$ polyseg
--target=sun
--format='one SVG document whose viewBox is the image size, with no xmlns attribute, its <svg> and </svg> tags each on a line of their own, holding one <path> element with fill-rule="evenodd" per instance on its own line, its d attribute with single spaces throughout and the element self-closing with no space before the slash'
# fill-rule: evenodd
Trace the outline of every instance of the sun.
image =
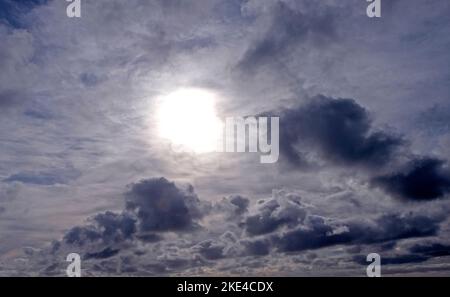
<svg viewBox="0 0 450 297">
<path fill-rule="evenodd" d="M 188 151 L 198 153 L 203 153 L 215 151 L 221 138 L 223 125 L 216 113 L 215 102 L 216 104 L 216 95 L 210 91 L 194 88 L 184 88 L 173 92 L 159 98 L 157 119 L 159 136 L 170 141 L 176 150 Z"/>
</svg>

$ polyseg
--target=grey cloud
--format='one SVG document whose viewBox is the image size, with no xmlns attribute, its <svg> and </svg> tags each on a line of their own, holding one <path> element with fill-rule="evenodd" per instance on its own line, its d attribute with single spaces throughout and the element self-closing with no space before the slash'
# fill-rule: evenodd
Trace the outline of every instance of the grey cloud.
<svg viewBox="0 0 450 297">
<path fill-rule="evenodd" d="M 386 256 L 381 257 L 381 265 L 397 265 L 415 263 L 421 263 L 437 257 L 445 257 L 450 256 L 450 246 L 448 245 L 436 242 L 427 242 L 415 244 L 408 249 L 406 253 L 398 254 L 389 254 Z M 357 255 L 352 259 L 356 262 L 362 265 L 367 265 L 366 256 L 364 255 Z"/>
<path fill-rule="evenodd" d="M 237 207 L 236 212 L 239 214 L 243 214 L 241 213 L 247 212 L 249 204 L 249 200 L 239 195 L 235 195 L 230 197 L 230 203 L 236 206 Z"/>
<path fill-rule="evenodd" d="M 399 213 L 389 213 L 376 217 L 364 219 L 353 218 L 345 219 L 337 219 L 316 215 L 312 208 L 306 206 L 297 199 L 292 200 L 289 196 L 280 196 L 275 199 L 271 199 L 262 203 L 249 213 L 243 221 L 242 226 L 250 237 L 241 239 L 241 243 L 248 254 L 261 255 L 269 253 L 274 248 L 282 252 L 288 252 L 309 250 L 340 245 L 387 245 L 391 246 L 400 239 L 426 237 L 436 235 L 439 230 L 443 217 L 437 214 Z M 388 246 L 384 247 L 380 246 L 381 249 L 390 249 Z"/>
<path fill-rule="evenodd" d="M 196 224 L 195 220 L 201 217 L 200 202 L 191 186 L 185 191 L 180 189 L 173 183 L 164 178 L 155 178 L 141 181 L 129 186 L 129 191 L 125 193 L 126 208 L 120 213 L 116 213 L 109 211 L 97 214 L 88 220 L 89 224 L 72 228 L 66 233 L 63 239 L 64 243 L 90 249 L 109 248 L 115 250 L 111 245 L 120 245 L 128 240 L 132 241 L 136 239 L 143 242 L 153 243 L 162 240 L 160 235 L 148 232 L 183 231 L 190 230 Z M 89 258 L 97 258 L 103 255 L 102 251 L 96 251 Z"/>
<path fill-rule="evenodd" d="M 387 175 L 377 177 L 373 179 L 373 184 L 380 187 L 386 191 L 401 199 L 416 201 L 426 201 L 441 198 L 450 193 L 450 171 L 446 162 L 438 159 L 430 158 L 423 158 L 411 161 L 403 170 Z"/>
<path fill-rule="evenodd" d="M 219 267 L 233 261 L 245 261 L 245 257 L 269 258 L 277 253 L 283 257 L 289 253 L 345 245 L 350 247 L 366 245 L 387 251 L 392 251 L 392 243 L 402 239 L 426 237 L 436 235 L 439 230 L 443 216 L 412 213 L 389 213 L 378 217 L 338 219 L 317 215 L 315 208 L 302 202 L 302 198 L 285 190 L 279 191 L 270 199 L 251 202 L 239 195 L 233 195 L 217 202 L 211 207 L 201 208 L 202 203 L 195 194 L 194 189 L 190 186 L 185 190 L 180 189 L 173 183 L 164 178 L 152 178 L 131 185 L 125 195 L 127 208 L 121 213 L 107 212 L 98 214 L 89 219 L 87 225 L 74 227 L 68 231 L 61 242 L 55 242 L 48 252 L 53 257 L 70 250 L 83 254 L 85 265 L 95 273 L 134 275 L 147 275 L 162 274 L 185 271 L 206 266 L 210 268 Z M 442 254 L 443 246 L 418 248 L 407 257 L 397 256 L 385 260 L 391 263 L 406 263 L 430 257 L 434 252 Z M 194 229 L 180 227 L 180 222 L 189 225 L 202 224 L 201 218 L 214 217 L 225 212 L 232 216 L 233 220 L 227 219 L 232 231 L 223 232 L 221 226 L 212 225 Z M 174 222 L 155 226 L 152 221 L 148 221 L 150 215 L 158 217 L 163 215 L 175 218 Z M 42 273 L 47 275 L 57 273 L 51 260 Z M 176 237 L 170 236 L 172 232 L 177 232 Z M 358 262 L 356 256 L 349 259 Z M 389 245 L 384 250 L 380 245 Z M 355 250 L 352 254 L 361 252 Z"/>
<path fill-rule="evenodd" d="M 130 190 L 125 194 L 126 204 L 126 210 L 136 215 L 139 220 L 139 226 L 141 231 L 163 231 L 189 229 L 195 225 L 195 220 L 201 216 L 201 207 L 200 202 L 192 187 L 185 192 L 178 188 L 171 182 L 164 178 L 144 180 L 130 186 Z"/>
<path fill-rule="evenodd" d="M 101 239 L 101 236 L 99 231 L 93 226 L 88 226 L 84 227 L 76 226 L 71 229 L 66 233 L 64 237 L 64 241 L 69 244 L 83 245 L 87 242 L 90 242 Z"/>
<path fill-rule="evenodd" d="M 435 242 L 433 243 L 415 244 L 414 246 L 410 247 L 409 251 L 412 253 L 421 254 L 425 256 L 431 257 L 435 257 L 450 256 L 450 245 Z"/>
<path fill-rule="evenodd" d="M 297 251 L 309 249 L 315 249 L 328 246 L 342 244 L 367 244 L 380 243 L 388 241 L 409 238 L 423 237 L 435 235 L 439 229 L 439 224 L 443 218 L 411 214 L 387 214 L 368 222 L 356 220 L 347 222 L 337 221 L 330 221 L 318 216 L 309 216 L 306 221 L 305 225 L 301 226 L 297 229 L 288 231 L 275 239 L 276 244 L 281 251 Z"/>
<path fill-rule="evenodd" d="M 242 246 L 238 236 L 231 231 L 227 231 L 219 236 L 213 232 L 207 236 L 211 237 L 196 244 L 190 248 L 190 252 L 195 255 L 197 254 L 201 256 L 204 260 L 217 260 L 227 258 L 227 259 L 235 257 L 242 255 Z"/>
<path fill-rule="evenodd" d="M 85 260 L 94 259 L 104 259 L 112 257 L 118 254 L 121 251 L 118 249 L 112 249 L 109 247 L 99 252 L 93 253 L 86 253 L 85 257 L 84 258 Z"/>
<path fill-rule="evenodd" d="M 119 243 L 132 237 L 136 231 L 136 220 L 127 214 L 118 214 L 108 211 L 107 212 L 95 215 L 91 220 L 92 224 L 85 226 L 77 226 L 68 231 L 65 235 L 63 239 L 65 243 L 81 246 L 92 243 L 97 243 L 100 245 L 115 243 Z"/>
<path fill-rule="evenodd" d="M 292 47 L 308 40 L 314 42 L 322 40 L 330 41 L 335 38 L 335 33 L 333 24 L 334 20 L 332 15 L 324 13 L 315 15 L 313 11 L 309 14 L 305 14 L 300 11 L 292 9 L 287 3 L 279 1 L 274 4 L 272 11 L 272 22 L 263 38 L 251 46 L 244 55 L 242 59 L 239 63 L 240 68 L 246 70 L 254 70 L 258 67 L 265 64 L 269 64 L 285 53 L 292 49 Z"/>
<path fill-rule="evenodd" d="M 48 0 L 24 0 L 20 1 L 3 1 L 0 5 L 0 24 L 3 20 L 12 26 L 16 28 L 21 28 L 25 26 L 21 18 L 21 15 L 25 14 L 38 5 L 42 5 L 48 2 Z"/>
<path fill-rule="evenodd" d="M 225 245 L 222 243 L 212 240 L 206 240 L 193 247 L 193 251 L 199 253 L 208 260 L 215 260 L 224 257 L 224 253 Z"/>
<path fill-rule="evenodd" d="M 102 237 L 103 239 L 107 238 L 112 240 L 110 241 L 117 241 L 129 238 L 136 232 L 135 219 L 130 216 L 126 214 L 117 214 L 110 212 L 106 212 L 101 214 L 96 215 L 93 219 L 98 225 L 102 231 Z"/>
<path fill-rule="evenodd" d="M 397 255 L 388 257 L 383 256 L 382 258 L 381 256 L 381 265 L 399 265 L 404 264 L 421 263 L 426 261 L 430 258 L 425 256 L 416 254 L 405 254 L 401 255 Z M 370 263 L 366 260 L 366 255 L 358 255 L 353 257 L 353 260 L 357 263 L 364 266 L 366 266 Z"/>
<path fill-rule="evenodd" d="M 396 213 L 379 216 L 374 222 L 374 228 L 368 228 L 367 233 L 363 224 L 350 227 L 350 234 L 353 230 L 357 230 L 354 234 L 363 233 L 365 234 L 361 238 L 356 240 L 363 243 L 373 243 L 401 239 L 419 237 L 425 237 L 435 235 L 440 229 L 439 223 L 444 219 L 439 215 L 426 215 L 411 213 L 402 214 Z"/>
<path fill-rule="evenodd" d="M 336 99 L 323 96 L 317 96 L 308 103 L 297 108 L 283 110 L 280 114 L 280 152 L 291 164 L 300 164 L 304 157 L 302 152 L 297 148 L 306 146 L 313 150 L 317 150 L 321 157 L 333 163 L 348 165 L 362 165 L 368 167 L 376 167 L 388 163 L 393 157 L 396 150 L 404 143 L 400 137 L 381 131 L 374 131 L 368 111 L 351 99 Z"/>
<path fill-rule="evenodd" d="M 18 99 L 19 95 L 18 93 L 14 91 L 9 90 L 7 91 L 2 91 L 0 94 L 0 106 L 3 108 L 7 107 L 15 103 Z"/>
<path fill-rule="evenodd" d="M 138 241 L 144 243 L 156 243 L 164 239 L 158 232 L 176 231 L 185 232 L 192 229 L 196 224 L 196 220 L 202 216 L 201 204 L 191 185 L 185 190 L 180 189 L 173 183 L 164 178 L 152 178 L 129 185 L 129 191 L 124 194 L 126 208 L 121 213 L 117 213 L 109 211 L 95 215 L 88 220 L 88 224 L 71 228 L 63 237 L 63 243 L 69 246 L 76 246 L 86 252 L 85 259 L 96 259 L 107 258 L 115 254 L 118 249 L 128 242 Z M 61 249 L 61 244 L 54 245 L 56 250 Z M 208 249 L 199 251 L 207 256 Z"/>
<path fill-rule="evenodd" d="M 295 226 L 301 223 L 304 219 L 306 215 L 306 212 L 301 202 L 295 199 L 287 199 L 280 198 L 269 200 L 258 206 L 256 213 L 249 214 L 246 218 L 244 226 L 247 232 L 251 235 L 259 235 L 273 232 L 283 225 L 290 226 Z"/>
<path fill-rule="evenodd" d="M 393 168 L 397 167 L 396 163 L 403 159 L 403 152 L 409 151 L 403 138 L 380 130 L 374 131 L 369 112 L 364 108 L 351 99 L 334 99 L 319 95 L 306 104 L 294 109 L 284 109 L 280 115 L 280 150 L 285 159 L 291 164 L 303 166 L 307 163 L 306 158 L 313 152 L 318 154 L 319 160 L 323 159 L 333 164 L 348 166 L 359 165 L 371 169 L 379 169 L 389 164 Z M 450 171 L 446 162 L 432 157 L 410 157 L 411 161 L 393 173 L 371 178 L 372 184 L 381 188 L 391 195 L 406 200 L 425 201 L 443 197 L 450 192 Z"/>
<path fill-rule="evenodd" d="M 249 237 L 241 239 L 241 243 L 249 254 L 259 255 L 268 253 L 274 248 L 282 252 L 288 252 L 310 250 L 339 245 L 378 245 L 377 249 L 388 250 L 392 248 L 398 240 L 410 238 L 417 238 L 433 236 L 439 232 L 441 223 L 444 218 L 440 213 L 422 214 L 415 212 L 408 213 L 398 212 L 387 213 L 379 216 L 364 219 L 358 218 L 339 219 L 317 215 L 313 208 L 301 202 L 300 198 L 290 195 L 278 195 L 275 199 L 271 199 L 256 206 L 245 218 L 242 225 Z"/>
<path fill-rule="evenodd" d="M 251 239 L 243 240 L 241 243 L 245 246 L 246 252 L 247 253 L 251 255 L 263 256 L 269 254 L 271 249 L 271 242 L 270 240 L 266 238 L 261 238 L 263 239 Z"/>
<path fill-rule="evenodd" d="M 230 195 L 232 196 L 225 197 L 221 200 L 217 202 L 212 205 L 213 211 L 219 213 L 223 213 L 229 218 L 239 219 L 240 217 L 248 212 L 248 208 L 250 203 L 249 199 L 244 197 L 240 195 Z"/>
<path fill-rule="evenodd" d="M 160 235 L 156 234 L 149 233 L 151 234 L 139 234 L 135 237 L 138 239 L 144 242 L 156 242 L 162 240 L 162 237 Z"/>
<path fill-rule="evenodd" d="M 274 237 L 279 250 L 288 252 L 293 251 L 298 251 L 310 249 L 314 249 L 343 243 L 347 240 L 342 236 L 333 234 L 335 228 L 331 225 L 327 224 L 323 218 L 316 216 L 308 216 L 305 226 L 301 226 L 293 230 L 290 230 L 281 235 Z"/>
</svg>

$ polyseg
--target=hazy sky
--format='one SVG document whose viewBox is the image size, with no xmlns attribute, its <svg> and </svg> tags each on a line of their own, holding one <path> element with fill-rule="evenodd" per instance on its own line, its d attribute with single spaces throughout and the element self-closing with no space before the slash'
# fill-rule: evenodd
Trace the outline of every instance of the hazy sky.
<svg viewBox="0 0 450 297">
<path fill-rule="evenodd" d="M 375 252 L 381 254 L 384 274 L 449 275 L 450 265 L 450 223 L 450 169 L 447 161 L 450 157 L 450 2 L 445 0 L 382 0 L 382 18 L 367 18 L 365 0 L 190 0 L 81 0 L 82 18 L 69 18 L 66 14 L 67 1 L 35 0 L 0 0 L 0 275 L 64 275 L 67 253 L 76 252 L 82 256 L 84 275 L 290 275 L 365 275 L 367 253 Z M 280 158 L 276 164 L 260 164 L 258 154 L 191 153 L 173 150 L 171 141 L 161 136 L 158 118 L 164 98 L 182 89 L 196 89 L 212 94 L 216 116 L 221 119 L 230 116 L 268 115 L 280 117 Z M 205 105 L 172 105 L 173 114 L 184 120 L 176 124 L 186 128 L 186 113 L 195 120 Z M 210 121 L 199 126 L 212 127 Z"/>
</svg>

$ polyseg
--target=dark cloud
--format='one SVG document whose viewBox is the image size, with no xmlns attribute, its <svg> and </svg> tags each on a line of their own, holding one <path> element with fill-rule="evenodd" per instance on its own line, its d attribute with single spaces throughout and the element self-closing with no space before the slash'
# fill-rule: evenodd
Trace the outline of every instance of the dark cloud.
<svg viewBox="0 0 450 297">
<path fill-rule="evenodd" d="M 433 218 L 425 216 L 409 214 L 410 215 L 390 214 L 381 216 L 373 221 L 355 221 L 343 222 L 331 221 L 318 216 L 309 216 L 306 220 L 305 224 L 293 230 L 288 231 L 281 235 L 275 238 L 276 244 L 281 251 L 298 251 L 302 250 L 313 249 L 340 244 L 367 244 L 380 243 L 388 241 L 409 238 L 422 237 L 435 235 L 439 229 L 440 218 Z"/>
<path fill-rule="evenodd" d="M 136 220 L 127 214 L 119 214 L 108 211 L 100 214 L 98 214 L 89 220 L 93 223 L 86 226 L 77 226 L 68 231 L 64 237 L 64 242 L 68 244 L 72 244 L 80 246 L 90 243 L 108 244 L 115 243 L 119 243 L 132 237 L 136 231 Z"/>
<path fill-rule="evenodd" d="M 152 233 L 150 234 L 140 234 L 136 236 L 136 238 L 144 242 L 157 242 L 163 239 L 162 238 L 162 237 L 157 234 L 152 234 Z"/>
<path fill-rule="evenodd" d="M 436 257 L 443 257 L 450 256 L 450 246 L 445 244 L 437 243 L 426 243 L 422 244 L 416 244 L 409 248 L 407 253 L 395 255 L 381 256 L 381 265 L 398 265 L 412 263 L 420 263 Z M 362 265 L 367 265 L 366 256 L 364 255 L 358 255 L 354 257 L 354 261 Z"/>
<path fill-rule="evenodd" d="M 130 190 L 125 194 L 126 206 L 126 210 L 136 215 L 139 221 L 140 231 L 146 232 L 149 231 L 164 231 L 188 229 L 194 225 L 196 219 L 201 218 L 201 207 L 199 199 L 194 192 L 192 187 L 185 191 L 178 188 L 171 182 L 164 178 L 152 179 L 144 180 L 130 186 Z"/>
<path fill-rule="evenodd" d="M 286 3 L 279 1 L 274 5 L 273 9 L 272 22 L 263 38 L 254 44 L 247 50 L 239 64 L 240 68 L 246 70 L 253 70 L 264 64 L 271 63 L 279 56 L 287 52 L 295 46 L 302 42 L 309 41 L 316 43 L 322 41 L 332 41 L 335 37 L 335 33 L 333 24 L 334 20 L 333 15 L 327 13 L 323 11 L 319 14 L 305 14 L 289 7 Z"/>
<path fill-rule="evenodd" d="M 398 241 L 402 239 L 435 236 L 440 229 L 440 223 L 443 218 L 439 215 L 424 215 L 416 213 L 389 213 L 377 217 L 364 219 L 336 219 L 317 215 L 313 213 L 311 208 L 301 202 L 300 198 L 293 195 L 280 195 L 275 198 L 262 202 L 245 217 L 241 225 L 250 237 L 241 238 L 240 243 L 244 249 L 244 254 L 253 255 L 268 255 L 273 249 L 282 252 L 294 252 L 317 249 L 339 245 L 369 245 L 378 250 L 385 251 L 392 250 Z"/>
<path fill-rule="evenodd" d="M 37 5 L 41 5 L 46 4 L 49 0 L 27 0 L 15 1 L 7 0 L 0 2 L 0 24 L 5 22 L 16 28 L 21 28 L 25 25 L 21 18 L 22 15 L 29 11 Z"/>
<path fill-rule="evenodd" d="M 433 257 L 450 256 L 450 245 L 447 245 L 439 243 L 429 243 L 425 244 L 417 244 L 411 247 L 409 250 L 412 253 L 421 254 L 426 256 Z"/>
<path fill-rule="evenodd" d="M 269 239 L 265 238 L 261 239 L 251 240 L 246 240 L 242 241 L 242 243 L 245 247 L 247 253 L 251 255 L 263 256 L 269 254 L 270 252 L 271 247 L 271 243 Z"/>
<path fill-rule="evenodd" d="M 399 151 L 406 144 L 401 137 L 382 131 L 374 131 L 368 111 L 351 99 L 334 99 L 319 95 L 306 104 L 294 109 L 285 109 L 280 114 L 280 150 L 282 157 L 290 163 L 299 166 L 305 166 L 307 157 L 317 153 L 318 160 L 346 166 L 361 165 L 367 168 L 376 168 L 400 159 Z M 440 198 L 450 192 L 450 172 L 446 162 L 430 157 L 425 157 L 421 159 L 415 159 L 405 166 L 405 168 L 391 174 L 372 178 L 372 182 L 394 196 L 407 200 L 424 201 Z"/>
<path fill-rule="evenodd" d="M 237 214 L 241 214 L 247 212 L 249 203 L 249 200 L 239 195 L 234 195 L 229 198 L 230 203 L 236 206 L 237 208 L 236 210 Z"/>
<path fill-rule="evenodd" d="M 370 20 L 365 15 L 366 1 L 242 0 L 185 1 L 173 0 L 83 1 L 83 18 L 69 20 L 65 15 L 66 1 L 25 0 L 0 0 L 0 85 L 1 141 L 0 187 L 18 185 L 23 188 L 11 204 L 0 195 L 1 238 L 0 254 L 27 273 L 37 275 L 45 262 L 44 273 L 65 273 L 54 262 L 66 266 L 65 251 L 78 252 L 89 260 L 83 262 L 83 273 L 137 274 L 162 273 L 192 275 L 222 273 L 249 275 L 258 265 L 260 274 L 289 274 L 291 269 L 305 270 L 303 263 L 321 262 L 327 273 L 349 273 L 342 251 L 356 245 L 368 250 L 386 247 L 388 252 L 400 251 L 405 242 L 401 240 L 437 234 L 444 239 L 449 229 L 439 230 L 439 219 L 418 213 L 425 209 L 427 214 L 447 205 L 445 200 L 422 204 L 391 201 L 367 188 L 362 179 L 384 174 L 390 169 L 404 185 L 410 171 L 397 169 L 406 156 L 395 153 L 402 148 L 402 139 L 387 130 L 377 131 L 361 101 L 370 102 L 370 108 L 382 116 L 380 123 L 399 124 L 405 133 L 417 132 L 405 118 L 416 119 L 415 113 L 437 103 L 423 117 L 423 126 L 443 134 L 448 131 L 446 124 L 448 93 L 448 5 L 406 1 L 387 1 L 383 20 Z M 220 112 L 244 113 L 271 110 L 291 104 L 291 97 L 302 98 L 317 94 L 327 94 L 295 108 L 281 111 L 282 157 L 295 166 L 317 163 L 322 172 L 279 172 L 276 167 L 251 165 L 251 156 L 234 157 L 224 155 L 216 157 L 169 154 L 153 127 L 158 96 L 178 86 L 200 86 L 217 91 Z M 34 253 L 35 266 L 15 256 L 18 248 L 26 244 L 38 247 L 60 229 L 62 214 L 70 216 L 69 221 L 76 221 L 94 211 L 99 213 L 83 225 L 71 229 L 47 258 Z M 136 180 L 125 195 L 125 207 L 113 213 L 98 207 L 119 203 L 114 197 L 106 197 L 131 177 L 156 173 L 201 184 L 207 201 L 199 201 L 192 188 L 183 189 L 164 179 Z M 254 201 L 277 187 L 294 188 L 303 193 L 305 200 L 267 199 L 261 205 Z M 72 162 L 84 175 L 77 183 L 48 166 Z M 418 261 L 430 255 L 445 254 L 445 247 L 434 246 L 411 252 L 413 257 L 390 261 Z M 427 135 L 418 135 L 411 144 L 414 151 L 445 144 L 445 139 L 425 139 Z M 322 248 L 330 249 L 317 251 L 317 259 L 306 259 L 309 252 L 288 255 L 280 252 Z M 232 196 L 215 200 L 233 192 L 247 193 L 251 198 Z M 343 174 L 330 165 L 354 166 Z M 1 257 L 0 275 L 10 274 Z M 443 164 L 437 177 L 447 176 Z M 359 99 L 334 99 L 330 96 L 345 96 Z M 392 211 L 400 213 L 374 217 Z M 249 255 L 269 255 L 265 257 L 245 257 Z M 314 269 L 310 274 L 321 273 L 321 269 Z M 202 205 L 211 200 L 211 208 Z"/>
<path fill-rule="evenodd" d="M 288 231 L 276 237 L 276 244 L 279 250 L 288 252 L 293 251 L 298 251 L 319 248 L 347 242 L 349 239 L 347 234 L 333 234 L 334 230 L 333 226 L 326 223 L 324 218 L 316 216 L 309 216 L 305 225 L 296 228 Z"/>
<path fill-rule="evenodd" d="M 161 240 L 161 236 L 150 231 L 160 232 L 169 231 L 180 231 L 188 229 L 194 225 L 194 221 L 201 216 L 200 202 L 190 185 L 186 191 L 180 189 L 173 183 L 164 178 L 155 178 L 139 181 L 141 182 L 130 185 L 130 190 L 125 194 L 126 208 L 122 213 L 116 213 L 109 211 L 98 214 L 88 220 L 91 223 L 84 226 L 77 226 L 71 229 L 65 234 L 63 241 L 67 244 L 81 246 L 92 244 L 97 247 L 102 247 L 112 244 L 120 244 L 127 240 L 132 240 L 137 239 L 144 242 L 157 242 Z"/>
<path fill-rule="evenodd" d="M 389 213 L 374 218 L 341 220 L 316 215 L 300 201 L 299 197 L 281 195 L 275 199 L 271 199 L 260 204 L 257 208 L 247 215 L 242 225 L 250 237 L 241 241 L 249 254 L 263 254 L 268 253 L 272 246 L 283 252 L 301 251 L 343 244 L 348 245 L 352 244 L 383 245 L 378 248 L 386 250 L 391 249 L 399 239 L 416 238 L 436 235 L 440 228 L 440 223 L 443 218 L 438 215 L 424 215 L 413 213 Z"/>
<path fill-rule="evenodd" d="M 373 218 L 360 219 L 350 218 L 346 220 L 320 216 L 313 213 L 314 208 L 304 203 L 297 194 L 280 191 L 270 199 L 260 200 L 251 205 L 248 199 L 238 195 L 229 196 L 208 207 L 203 208 L 191 185 L 185 191 L 164 178 L 152 178 L 129 185 L 129 191 L 125 193 L 126 207 L 122 213 L 107 212 L 98 214 L 89 219 L 89 223 L 83 226 L 76 226 L 67 232 L 62 241 L 54 243 L 49 252 L 53 256 L 70 250 L 79 252 L 86 261 L 85 264 L 96 272 L 116 273 L 120 267 L 120 273 L 147 275 L 175 272 L 219 263 L 247 256 L 266 256 L 274 253 L 297 252 L 317 249 L 339 245 L 356 246 L 369 245 L 390 253 L 397 240 L 433 236 L 439 231 L 442 218 L 412 213 L 404 214 L 399 213 L 387 214 Z M 396 264 L 407 263 L 416 263 L 438 255 L 447 255 L 448 249 L 444 246 L 432 246 L 411 248 L 410 254 L 385 258 L 384 263 Z M 214 225 L 208 228 L 198 228 L 195 233 L 192 228 L 202 216 L 221 216 L 225 213 L 231 215 L 225 218 L 231 230 L 217 232 Z M 162 232 L 179 231 L 183 238 L 174 238 Z M 361 254 L 361 249 L 352 249 L 352 254 Z M 136 262 L 141 260 L 146 263 L 140 265 Z M 51 269 L 46 274 L 57 273 Z M 358 255 L 353 258 L 358 263 Z M 114 257 L 120 253 L 121 257 Z"/>
<path fill-rule="evenodd" d="M 84 258 L 85 260 L 92 259 L 106 259 L 114 256 L 118 254 L 121 251 L 118 249 L 112 249 L 109 247 L 99 252 L 91 253 L 86 253 L 85 257 Z"/>
<path fill-rule="evenodd" d="M 382 257 L 381 260 L 381 265 L 398 265 L 410 263 L 419 263 L 427 261 L 429 258 L 425 256 L 419 255 L 409 254 L 411 255 L 402 255 L 395 257 Z"/>
<path fill-rule="evenodd" d="M 450 132 L 450 106 L 446 105 L 435 105 L 427 109 L 419 114 L 414 120 L 414 125 L 420 129 L 431 135 L 441 135 Z"/>
<path fill-rule="evenodd" d="M 407 166 L 405 170 L 397 172 L 387 175 L 374 178 L 373 183 L 396 197 L 407 200 L 418 201 L 424 201 L 431 200 L 443 197 L 450 192 L 450 172 L 445 162 L 444 161 L 432 158 L 415 159 Z"/>
<path fill-rule="evenodd" d="M 312 151 L 317 151 L 322 158 L 333 163 L 348 165 L 363 165 L 369 167 L 380 166 L 389 162 L 392 158 L 396 150 L 403 142 L 401 138 L 382 131 L 373 131 L 368 111 L 351 99 L 335 99 L 323 96 L 317 96 L 307 104 L 294 109 L 284 109 L 280 115 L 280 153 L 292 164 L 301 164 L 304 159 L 303 152 L 307 147 Z"/>
<path fill-rule="evenodd" d="M 302 222 L 306 215 L 306 212 L 301 202 L 294 199 L 271 199 L 258 206 L 257 212 L 248 216 L 245 220 L 245 228 L 248 234 L 255 235 L 267 234 L 276 230 L 281 226 L 285 225 L 288 226 L 296 226 Z"/>
<path fill-rule="evenodd" d="M 383 215 L 377 218 L 372 226 L 372 227 L 361 224 L 354 223 L 350 228 L 353 233 L 363 235 L 356 241 L 362 243 L 375 243 L 408 238 L 423 237 L 435 235 L 440 229 L 439 223 L 442 221 L 442 217 L 438 216 L 435 217 L 431 216 L 415 214 L 414 213 L 402 214 L 394 213 L 396 214 L 389 214 Z"/>
<path fill-rule="evenodd" d="M 97 241 L 95 240 L 100 240 L 101 238 L 100 232 L 93 226 L 86 226 L 84 227 L 80 226 L 76 226 L 69 230 L 65 235 L 63 239 L 67 243 L 81 246 L 88 242 Z"/>
<path fill-rule="evenodd" d="M 205 258 L 205 259 L 210 260 L 214 260 L 219 259 L 224 257 L 224 250 L 225 246 L 223 243 L 215 241 L 216 240 L 208 240 L 201 242 L 192 248 L 193 252 L 197 252 Z"/>
<path fill-rule="evenodd" d="M 129 238 L 136 232 L 136 220 L 127 214 L 117 214 L 109 211 L 104 213 L 96 215 L 93 220 L 95 221 L 100 228 L 102 232 L 102 238 L 109 238 L 113 241 L 118 241 Z"/>
<path fill-rule="evenodd" d="M 250 203 L 249 199 L 244 197 L 240 195 L 230 195 L 232 196 L 225 197 L 219 201 L 214 203 L 212 206 L 214 210 L 213 211 L 217 213 L 223 213 L 230 219 L 239 219 L 248 211 L 248 207 Z"/>
</svg>

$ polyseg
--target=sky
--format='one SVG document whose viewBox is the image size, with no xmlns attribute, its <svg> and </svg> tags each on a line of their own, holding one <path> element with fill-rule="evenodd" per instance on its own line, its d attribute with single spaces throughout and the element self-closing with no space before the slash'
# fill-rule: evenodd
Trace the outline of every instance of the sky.
<svg viewBox="0 0 450 297">
<path fill-rule="evenodd" d="M 450 275 L 450 150 L 450 2 L 445 0 L 382 0 L 382 18 L 368 18 L 366 0 L 190 0 L 81 0 L 81 18 L 69 18 L 65 11 L 70 2 L 53 0 L 0 0 L 0 276 L 65 276 L 67 254 L 81 254 L 83 276 L 366 276 L 366 255 L 377 252 L 381 257 L 382 275 L 423 276 Z M 218 120 L 230 117 L 265 116 L 279 117 L 279 159 L 276 163 L 261 164 L 259 154 L 210 152 L 176 149 L 175 143 L 202 145 Z"/>
</svg>

